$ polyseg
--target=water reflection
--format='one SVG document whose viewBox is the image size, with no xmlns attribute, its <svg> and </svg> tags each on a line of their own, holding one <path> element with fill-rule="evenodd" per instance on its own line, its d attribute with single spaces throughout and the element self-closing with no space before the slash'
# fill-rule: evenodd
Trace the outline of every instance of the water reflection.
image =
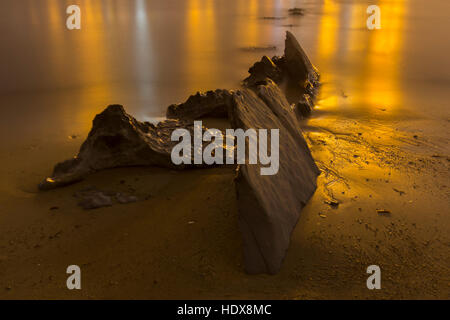
<svg viewBox="0 0 450 320">
<path fill-rule="evenodd" d="M 319 59 L 324 60 L 331 59 L 335 53 L 338 46 L 339 46 L 338 39 L 339 30 L 340 26 L 339 25 L 340 21 L 339 16 L 340 3 L 336 2 L 332 0 L 324 0 L 322 11 L 322 15 L 318 37 L 319 55 Z"/>
<path fill-rule="evenodd" d="M 374 107 L 382 107 L 388 110 L 398 107 L 402 102 L 402 89 L 400 86 L 400 75 L 401 57 L 403 46 L 404 31 L 406 28 L 405 12 L 407 5 L 407 1 L 401 2 L 381 1 L 379 5 L 382 13 L 382 29 L 374 31 L 370 40 L 371 53 L 368 56 L 368 78 L 366 91 L 368 95 L 368 104 Z"/>
<path fill-rule="evenodd" d="M 240 39 L 242 42 L 242 46 L 258 46 L 258 33 L 261 27 L 255 22 L 259 17 L 259 1 L 255 0 L 250 0 L 245 2 L 240 2 L 241 4 L 240 12 L 248 12 L 248 20 L 244 21 L 242 25 L 239 28 L 239 34 L 236 34 L 236 38 Z M 249 23 L 252 19 L 254 23 Z"/>
<path fill-rule="evenodd" d="M 400 77 L 401 57 L 403 53 L 403 38 L 406 27 L 405 14 L 408 1 L 387 1 L 381 0 L 377 1 L 382 13 L 382 29 L 370 31 L 366 28 L 366 20 L 368 16 L 366 12 L 367 4 L 359 1 L 343 2 L 324 0 L 322 8 L 322 15 L 320 23 L 320 31 L 318 35 L 318 59 L 316 63 L 320 64 L 324 82 L 329 84 L 324 89 L 323 99 L 320 104 L 322 108 L 333 110 L 337 108 L 351 108 L 355 111 L 360 110 L 359 116 L 363 111 L 365 116 L 378 113 L 380 109 L 394 112 L 402 103 L 402 91 L 400 85 Z"/>
<path fill-rule="evenodd" d="M 78 112 L 75 113 L 78 123 L 83 124 L 83 131 L 87 129 L 91 126 L 91 122 L 97 111 L 94 107 L 98 102 L 107 100 L 111 98 L 109 76 L 108 72 L 109 68 L 107 64 L 108 59 L 106 45 L 104 15 L 103 6 L 102 2 L 90 0 L 85 2 L 82 13 L 83 21 L 82 30 L 77 33 L 72 32 L 69 36 L 75 37 L 76 46 L 80 48 L 90 48 L 87 50 L 80 50 L 77 61 L 79 70 L 81 71 L 81 75 L 86 83 L 80 93 L 78 108 Z M 54 28 L 59 28 L 59 25 L 55 25 Z"/>
<path fill-rule="evenodd" d="M 130 112 L 141 118 L 146 115 L 163 116 L 168 104 L 185 100 L 187 95 L 197 91 L 222 87 L 235 88 L 244 77 L 249 66 L 263 55 L 282 54 L 284 33 L 288 29 L 295 34 L 321 72 L 324 84 L 319 109 L 342 115 L 353 112 L 354 117 L 379 115 L 380 108 L 395 114 L 404 103 L 401 84 L 405 80 L 400 68 L 403 62 L 409 0 L 380 0 L 376 1 L 352 0 L 324 0 L 312 2 L 273 0 L 181 0 L 161 1 L 139 0 L 78 0 L 82 10 L 82 31 L 68 31 L 65 27 L 67 1 L 47 0 L 21 2 L 6 0 L 1 2 L 1 26 L 4 31 L 4 43 L 13 43 L 7 50 L 1 50 L 1 58 L 8 63 L 8 71 L 0 74 L 1 90 L 10 94 L 10 98 L 23 93 L 30 93 L 30 100 L 41 110 L 49 110 L 48 114 L 39 116 L 64 125 L 65 130 L 86 134 L 90 127 L 92 117 L 110 103 L 123 103 Z M 368 31 L 365 25 L 368 4 L 379 4 L 382 12 L 382 30 Z M 304 6 L 308 13 L 303 17 L 288 16 L 288 8 Z M 276 45 L 277 51 L 252 51 L 241 48 Z M 33 94 L 48 92 L 48 97 L 39 101 Z M 261 17 L 280 17 L 285 19 L 268 20 Z M 26 14 L 22 16 L 20 12 L 24 7 Z"/>
<path fill-rule="evenodd" d="M 56 78 L 58 75 L 58 67 L 64 63 L 64 47 L 64 39 L 63 35 L 64 29 L 58 26 L 65 24 L 65 14 L 65 9 L 61 2 L 55 1 L 47 7 L 48 11 L 47 15 L 48 17 L 48 26 L 49 44 L 50 50 L 48 50 L 48 57 L 53 63 L 49 65 L 52 75 Z M 37 11 L 34 6 L 33 13 Z M 41 22 L 43 20 L 41 16 L 40 18 Z"/>
<path fill-rule="evenodd" d="M 144 101 L 148 101 L 153 93 L 152 87 L 150 82 L 151 80 L 150 74 L 156 71 L 155 70 L 154 57 L 149 55 L 148 53 L 153 51 L 152 42 L 152 36 L 150 28 L 147 5 L 146 0 L 137 0 L 135 10 L 136 37 L 135 48 L 135 68 L 137 72 L 137 76 L 138 80 L 137 84 L 140 98 Z"/>
<path fill-rule="evenodd" d="M 205 0 L 188 0 L 185 42 L 187 62 L 185 64 L 187 76 L 191 79 L 187 82 L 190 92 L 195 92 L 199 89 L 198 84 L 205 80 L 214 83 L 214 78 L 217 74 L 216 66 L 217 58 L 215 55 L 217 51 L 217 47 L 216 43 L 217 39 L 216 32 L 215 1 Z"/>
</svg>

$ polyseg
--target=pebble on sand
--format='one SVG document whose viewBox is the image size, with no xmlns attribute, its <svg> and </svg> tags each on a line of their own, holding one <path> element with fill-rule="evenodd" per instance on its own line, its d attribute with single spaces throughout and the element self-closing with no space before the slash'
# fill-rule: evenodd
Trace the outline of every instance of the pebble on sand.
<svg viewBox="0 0 450 320">
<path fill-rule="evenodd" d="M 380 215 L 386 216 L 390 216 L 391 214 L 392 213 L 388 210 L 384 209 L 376 209 L 377 213 Z"/>
</svg>

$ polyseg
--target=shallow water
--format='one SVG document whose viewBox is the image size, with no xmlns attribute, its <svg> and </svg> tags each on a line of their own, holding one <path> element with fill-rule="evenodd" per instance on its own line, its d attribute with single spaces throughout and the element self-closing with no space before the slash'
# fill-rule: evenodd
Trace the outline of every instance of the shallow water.
<svg viewBox="0 0 450 320">
<path fill-rule="evenodd" d="M 289 30 L 295 34 L 321 73 L 324 86 L 319 108 L 324 117 L 366 118 L 389 122 L 409 118 L 431 118 L 437 126 L 427 129 L 436 134 L 447 129 L 450 69 L 446 56 L 450 46 L 445 39 L 450 26 L 450 2 L 441 0 L 421 1 L 396 0 L 362 1 L 281 1 L 239 0 L 99 1 L 77 0 L 82 10 L 82 30 L 70 31 L 65 28 L 66 7 L 73 2 L 52 0 L 26 1 L 3 0 L 0 5 L 0 26 L 2 33 L 0 88 L 3 115 L 1 127 L 2 143 L 21 143 L 33 138 L 52 139 L 73 134 L 86 135 L 93 116 L 110 103 L 124 104 L 128 111 L 140 119 L 164 116 L 166 105 L 181 101 L 198 90 L 236 87 L 245 76 L 248 67 L 262 55 L 282 54 L 285 30 Z M 369 3 L 378 3 L 382 13 L 382 30 L 370 31 L 365 28 L 367 15 L 365 11 Z M 306 8 L 306 16 L 288 16 L 287 9 L 293 7 Z M 275 50 L 253 48 L 276 46 Z M 262 17 L 277 17 L 273 21 Z"/>
<path fill-rule="evenodd" d="M 316 110 L 304 130 L 337 133 L 342 128 L 357 123 L 351 130 L 377 130 L 385 144 L 402 145 L 407 148 L 415 144 L 403 139 L 390 139 L 399 130 L 409 136 L 420 135 L 431 153 L 449 154 L 448 124 L 450 119 L 448 109 L 450 67 L 447 62 L 448 42 L 443 40 L 450 25 L 450 2 L 434 0 L 425 2 L 401 0 L 375 1 L 381 8 L 381 30 L 369 31 L 366 27 L 366 8 L 370 1 L 270 1 L 248 0 L 94 1 L 78 0 L 82 13 L 82 30 L 69 31 L 66 27 L 66 7 L 72 2 L 51 0 L 33 1 L 17 1 L 7 0 L 0 3 L 0 27 L 3 31 L 0 57 L 3 62 L 0 77 L 0 102 L 3 114 L 0 129 L 1 157 L 8 175 L 14 180 L 21 180 L 17 173 L 31 166 L 36 177 L 44 174 L 38 164 L 39 160 L 50 169 L 55 162 L 73 155 L 90 129 L 93 117 L 108 105 L 115 103 L 123 104 L 128 112 L 141 120 L 157 120 L 163 118 L 167 105 L 183 101 L 194 92 L 220 88 L 236 88 L 247 75 L 248 68 L 264 54 L 271 56 L 283 52 L 285 31 L 289 30 L 295 34 L 320 72 L 323 85 Z M 300 6 L 306 10 L 305 16 L 290 16 L 287 9 Z M 26 165 L 30 156 L 35 158 L 36 165 Z"/>
</svg>

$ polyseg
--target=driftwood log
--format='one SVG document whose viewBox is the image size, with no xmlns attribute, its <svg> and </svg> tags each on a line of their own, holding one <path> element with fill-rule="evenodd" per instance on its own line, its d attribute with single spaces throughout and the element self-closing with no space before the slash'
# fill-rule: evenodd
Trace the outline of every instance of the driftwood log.
<svg viewBox="0 0 450 320">
<path fill-rule="evenodd" d="M 171 141 L 171 133 L 179 128 L 187 129 L 193 136 L 194 125 L 193 120 L 203 117 L 228 117 L 233 128 L 248 129 L 279 129 L 279 169 L 276 175 L 260 175 L 261 164 L 242 164 L 237 167 L 237 177 L 235 181 L 239 211 L 239 225 L 243 236 L 245 268 L 248 273 L 277 273 L 282 265 L 291 237 L 301 211 L 316 189 L 316 179 L 319 172 L 303 136 L 299 122 L 311 112 L 319 83 L 318 73 L 293 35 L 287 31 L 284 57 L 264 57 L 249 70 L 250 76 L 243 81 L 243 88 L 235 91 L 219 89 L 191 96 L 185 103 L 169 106 L 166 120 L 156 125 L 136 120 L 119 105 L 111 105 L 94 118 L 92 129 L 77 156 L 56 165 L 52 174 L 38 185 L 41 190 L 47 190 L 79 181 L 90 173 L 109 168 L 131 166 L 157 166 L 179 169 L 194 167 L 209 167 L 205 165 L 174 165 L 171 160 L 171 150 L 178 143 Z M 288 101 L 280 86 L 287 85 L 296 92 L 297 101 Z M 269 135 L 266 148 L 272 142 Z"/>
</svg>

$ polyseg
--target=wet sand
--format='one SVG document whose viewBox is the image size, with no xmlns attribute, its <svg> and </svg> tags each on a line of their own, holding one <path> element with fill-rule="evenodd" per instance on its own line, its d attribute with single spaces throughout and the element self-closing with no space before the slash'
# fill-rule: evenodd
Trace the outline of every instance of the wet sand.
<svg viewBox="0 0 450 320">
<path fill-rule="evenodd" d="M 425 150 L 421 139 L 390 133 L 393 145 L 396 141 L 408 142 L 415 149 L 413 154 L 377 142 L 377 135 L 359 134 L 352 124 L 338 132 L 322 131 L 309 131 L 307 135 L 314 155 L 323 171 L 317 191 L 303 212 L 297 226 L 282 270 L 275 276 L 249 276 L 243 272 L 240 234 L 237 228 L 237 208 L 233 183 L 234 169 L 226 168 L 180 172 L 154 168 L 124 168 L 97 173 L 81 183 L 57 190 L 41 193 L 22 192 L 2 198 L 2 208 L 9 213 L 2 216 L 0 237 L 1 251 L 0 298 L 113 298 L 215 298 L 348 299 L 385 298 L 406 299 L 429 298 L 447 299 L 449 290 L 449 262 L 448 171 L 449 157 L 436 154 L 418 154 L 417 150 Z M 126 192 L 137 195 L 139 202 L 86 211 L 76 205 L 75 192 L 92 186 L 105 191 Z M 65 268 L 73 263 L 82 268 L 82 291 L 70 291 L 65 288 Z M 382 268 L 382 290 L 371 291 L 366 288 L 366 267 L 373 263 Z M 336 199 L 339 203 L 337 208 L 324 202 Z M 376 209 L 388 209 L 390 214 L 378 214 Z M 388 134 L 380 129 L 377 134 Z"/>
<path fill-rule="evenodd" d="M 238 42 L 208 51 L 199 43 L 188 50 L 189 57 L 198 57 L 189 65 L 177 65 L 164 76 L 160 69 L 148 79 L 133 78 L 139 85 L 117 83 L 116 76 L 92 68 L 102 56 L 102 50 L 92 50 L 81 71 L 64 83 L 56 83 L 59 76 L 50 72 L 40 88 L 33 85 L 33 76 L 21 89 L 14 88 L 11 80 L 0 98 L 5 112 L 1 125 L 0 174 L 0 298 L 17 299 L 181 298 L 372 299 L 449 299 L 450 286 L 449 141 L 448 85 L 450 73 L 446 62 L 444 43 L 438 45 L 440 33 L 429 21 L 445 27 L 445 2 L 432 1 L 430 9 L 415 2 L 408 7 L 401 1 L 379 3 L 393 10 L 385 30 L 378 37 L 358 27 L 345 25 L 344 14 L 364 10 L 366 3 L 325 1 L 322 5 L 308 4 L 309 12 L 292 28 L 321 72 L 323 84 L 320 98 L 311 118 L 302 125 L 314 156 L 322 171 L 315 194 L 304 210 L 296 228 L 281 272 L 274 276 L 249 276 L 243 271 L 232 167 L 177 172 L 154 168 L 124 168 L 100 172 L 77 184 L 48 192 L 38 192 L 36 186 L 55 163 L 73 156 L 86 136 L 93 116 L 109 103 L 122 102 L 140 120 L 163 116 L 165 105 L 185 99 L 193 91 L 235 86 L 245 75 L 245 70 L 264 53 L 244 51 L 238 48 L 281 45 L 287 20 L 264 20 L 259 17 L 283 14 L 282 8 L 272 8 L 271 4 L 235 9 L 244 14 L 234 22 L 247 31 Z M 138 195 L 139 202 L 86 211 L 78 207 L 74 193 L 90 186 L 107 191 L 126 192 Z M 218 21 L 209 27 L 184 20 L 191 28 L 189 38 L 204 28 L 206 41 L 225 38 L 224 34 L 214 34 L 213 30 L 226 30 L 221 22 L 230 12 L 209 7 L 199 11 L 203 25 Z M 82 272 L 82 291 L 69 291 L 66 287 L 66 267 L 73 264 L 80 265 Z M 373 264 L 379 265 L 382 271 L 381 290 L 368 290 L 366 268 Z M 93 31 L 81 43 L 93 45 L 100 34 Z M 224 70 L 224 58 L 230 52 L 240 57 L 230 60 L 229 72 Z M 51 51 L 54 65 L 64 64 L 59 51 Z M 157 7 L 156 12 L 179 16 L 171 9 Z M 220 77 L 207 76 L 211 69 L 220 71 Z M 156 37 L 160 50 L 170 46 Z M 326 43 L 349 43 L 354 45 L 334 47 Z M 52 41 L 63 39 L 52 29 Z M 192 82 L 186 82 L 185 72 L 194 76 Z M 389 210 L 390 214 L 378 214 L 377 209 Z M 163 23 L 154 15 L 151 23 Z M 338 207 L 330 205 L 326 201 L 338 201 Z M 426 37 L 433 29 L 437 37 Z M 114 56 L 108 63 L 118 62 L 118 56 Z M 379 39 L 386 39 L 383 45 L 377 45 Z M 216 19 L 208 20 L 212 11 Z M 113 72 L 128 74 L 121 69 Z M 12 79 L 2 78 L 2 84 Z"/>
</svg>

